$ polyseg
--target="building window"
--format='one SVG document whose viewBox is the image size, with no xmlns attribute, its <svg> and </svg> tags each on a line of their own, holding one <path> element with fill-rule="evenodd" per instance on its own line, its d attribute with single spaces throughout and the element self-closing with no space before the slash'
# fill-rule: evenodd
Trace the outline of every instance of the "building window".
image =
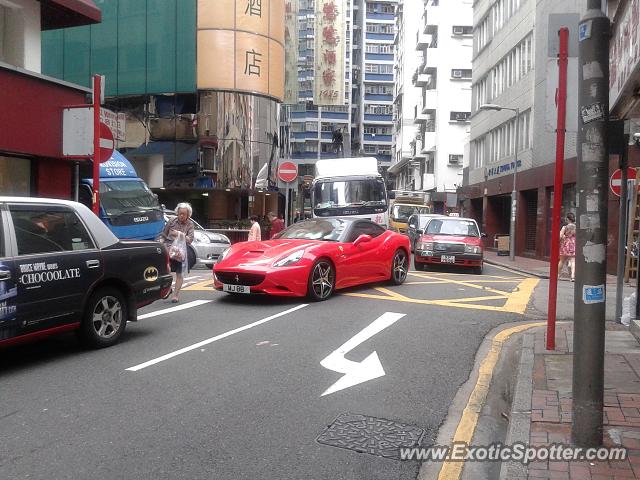
<svg viewBox="0 0 640 480">
<path fill-rule="evenodd" d="M 474 54 L 476 54 L 482 50 L 490 41 L 492 37 L 491 32 L 490 24 L 492 17 L 491 15 L 487 15 L 478 23 L 474 31 Z"/>
<path fill-rule="evenodd" d="M 380 74 L 393 74 L 393 65 L 389 64 L 381 64 L 365 63 L 365 73 Z"/>
<path fill-rule="evenodd" d="M 471 26 L 459 26 L 454 25 L 452 28 L 452 33 L 454 36 L 467 35 L 471 35 L 473 32 L 473 27 Z"/>
<path fill-rule="evenodd" d="M 487 136 L 489 139 L 488 163 L 496 163 L 507 157 L 514 156 L 515 152 L 516 132 L 516 120 L 515 117 L 488 132 Z M 518 152 L 531 148 L 531 109 L 521 113 L 519 118 L 518 133 Z"/>
<path fill-rule="evenodd" d="M 366 25 L 366 32 L 369 33 L 394 34 L 394 24 L 373 23 L 367 22 Z"/>
<path fill-rule="evenodd" d="M 366 53 L 381 54 L 393 54 L 393 45 L 387 44 L 366 44 Z"/>
<path fill-rule="evenodd" d="M 364 104 L 364 114 L 389 115 L 393 115 L 393 105 L 369 104 Z"/>
<path fill-rule="evenodd" d="M 471 116 L 471 112 L 467 112 L 451 111 L 450 114 L 450 121 L 457 122 L 467 122 L 469 121 Z"/>
<path fill-rule="evenodd" d="M 393 95 L 393 87 L 389 85 L 385 85 L 365 84 L 365 93 L 370 94 Z"/>
<path fill-rule="evenodd" d="M 471 79 L 472 77 L 472 70 L 470 69 L 452 69 L 451 72 L 451 77 L 455 79 Z"/>
<path fill-rule="evenodd" d="M 375 145 L 372 145 L 366 144 L 363 146 L 363 150 L 365 153 L 374 154 L 377 152 L 377 149 Z"/>
</svg>

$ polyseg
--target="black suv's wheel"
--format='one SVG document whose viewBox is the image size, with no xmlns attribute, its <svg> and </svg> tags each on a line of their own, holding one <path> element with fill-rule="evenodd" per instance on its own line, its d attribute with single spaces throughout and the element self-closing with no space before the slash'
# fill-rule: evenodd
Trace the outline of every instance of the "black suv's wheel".
<svg viewBox="0 0 640 480">
<path fill-rule="evenodd" d="M 83 342 L 87 345 L 94 348 L 101 348 L 110 346 L 114 344 L 119 340 L 125 329 L 127 321 L 127 307 L 125 299 L 120 291 L 111 287 L 105 287 L 99 289 L 92 294 L 87 303 L 80 329 L 80 335 Z"/>
<path fill-rule="evenodd" d="M 335 273 L 333 265 L 328 260 L 321 259 L 314 264 L 311 271 L 308 282 L 308 294 L 311 300 L 316 301 L 323 301 L 327 299 L 332 295 L 335 285 Z"/>
<path fill-rule="evenodd" d="M 409 268 L 409 261 L 408 257 L 406 253 L 403 249 L 398 249 L 395 253 L 393 258 L 392 265 L 391 277 L 390 279 L 393 284 L 398 285 L 402 284 L 406 279 Z"/>
<path fill-rule="evenodd" d="M 473 268 L 473 273 L 477 275 L 482 275 L 483 271 L 483 265 L 481 264 L 480 266 L 474 267 Z"/>
</svg>

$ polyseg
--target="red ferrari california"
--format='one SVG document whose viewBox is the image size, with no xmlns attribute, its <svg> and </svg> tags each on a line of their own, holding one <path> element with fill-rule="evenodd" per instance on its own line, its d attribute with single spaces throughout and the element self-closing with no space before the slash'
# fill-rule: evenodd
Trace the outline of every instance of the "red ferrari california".
<svg viewBox="0 0 640 480">
<path fill-rule="evenodd" d="M 386 230 L 373 222 L 358 218 L 318 218 L 291 225 L 274 239 L 266 241 L 242 242 L 233 245 L 223 253 L 214 268 L 214 284 L 216 289 L 235 294 L 262 293 L 272 295 L 298 297 L 309 296 L 312 300 L 321 301 L 330 297 L 335 290 L 370 282 L 389 281 L 397 285 L 404 282 L 408 273 L 410 245 L 407 236 Z"/>
</svg>

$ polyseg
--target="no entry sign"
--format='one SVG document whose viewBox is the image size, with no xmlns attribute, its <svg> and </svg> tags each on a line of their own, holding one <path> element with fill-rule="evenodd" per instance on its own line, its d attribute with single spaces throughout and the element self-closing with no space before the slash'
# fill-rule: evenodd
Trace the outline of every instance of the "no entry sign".
<svg viewBox="0 0 640 480">
<path fill-rule="evenodd" d="M 112 132 L 110 128 L 104 123 L 100 121 L 100 136 L 99 143 L 100 147 L 99 152 L 99 163 L 103 163 L 109 160 L 113 154 L 114 148 L 114 137 Z"/>
<path fill-rule="evenodd" d="M 622 173 L 620 169 L 616 169 L 610 178 L 610 187 L 612 192 L 617 196 L 621 196 L 621 181 Z M 636 169 L 632 167 L 628 167 L 627 172 L 627 176 L 628 180 L 636 180 Z"/>
<path fill-rule="evenodd" d="M 278 169 L 278 178 L 282 181 L 286 183 L 293 182 L 297 178 L 298 172 L 297 167 L 294 163 L 290 162 L 283 162 Z"/>
</svg>

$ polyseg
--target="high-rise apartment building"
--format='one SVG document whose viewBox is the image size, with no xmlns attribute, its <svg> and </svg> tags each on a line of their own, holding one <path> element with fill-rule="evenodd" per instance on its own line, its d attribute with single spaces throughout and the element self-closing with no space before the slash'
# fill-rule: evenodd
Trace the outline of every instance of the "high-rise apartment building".
<svg viewBox="0 0 640 480">
<path fill-rule="evenodd" d="M 408 28 L 410 24 L 405 18 L 404 67 L 398 68 L 407 68 L 408 44 L 413 43 L 420 61 L 411 73 L 412 83 L 422 89 L 416 103 L 411 104 L 408 97 L 402 103 L 402 115 L 406 117 L 413 108 L 413 120 L 417 128 L 414 139 L 410 143 L 413 155 L 397 154 L 390 172 L 396 174 L 396 188 L 408 190 L 419 190 L 429 193 L 428 197 L 436 212 L 446 212 L 456 208 L 456 190 L 462 183 L 462 170 L 464 163 L 465 140 L 467 136 L 471 114 L 472 42 L 472 0 L 426 0 L 422 5 L 421 18 L 417 28 L 412 33 Z"/>
<path fill-rule="evenodd" d="M 389 167 L 391 157 L 394 74 L 394 54 L 393 50 L 395 9 L 398 0 L 347 0 L 344 4 L 346 9 L 345 62 L 345 93 L 344 106 L 318 106 L 313 103 L 314 58 L 316 2 L 312 0 L 300 0 L 298 14 L 299 23 L 298 104 L 287 106 L 291 157 L 298 161 L 300 174 L 313 174 L 313 166 L 318 159 L 340 156 L 373 156 L 379 159 L 381 167 Z M 342 132 L 344 151 L 337 153 L 333 140 L 333 133 L 336 129 Z"/>
<path fill-rule="evenodd" d="M 576 145 L 578 121 L 577 117 L 578 47 L 577 34 L 578 22 L 587 4 L 573 0 L 477 0 L 474 5 L 473 89 L 469 165 L 464 174 L 464 187 L 460 191 L 464 213 L 477 219 L 487 234 L 489 247 L 493 247 L 497 235 L 509 234 L 514 179 L 516 194 L 516 253 L 543 258 L 550 254 L 553 187 L 555 162 L 556 92 L 558 81 L 558 30 L 566 25 L 571 31 L 569 47 L 567 115 L 563 199 L 563 214 L 576 211 Z"/>
</svg>

